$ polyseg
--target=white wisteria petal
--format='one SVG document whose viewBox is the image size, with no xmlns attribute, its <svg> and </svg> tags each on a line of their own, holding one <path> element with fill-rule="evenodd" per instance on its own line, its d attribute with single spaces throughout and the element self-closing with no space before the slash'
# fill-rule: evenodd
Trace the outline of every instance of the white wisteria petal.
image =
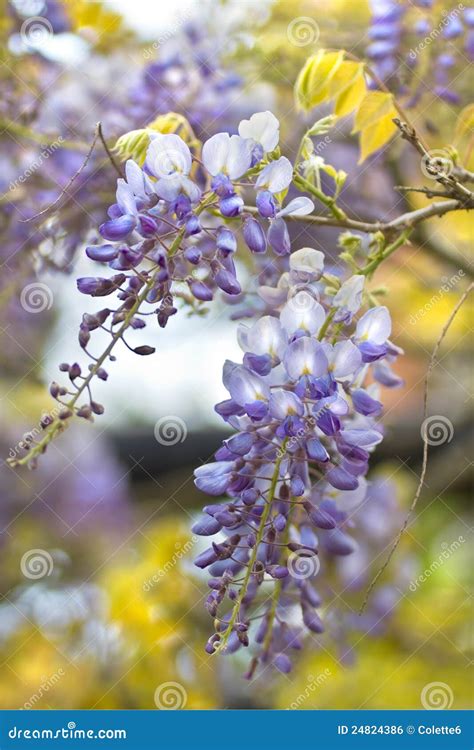
<svg viewBox="0 0 474 750">
<path fill-rule="evenodd" d="M 237 135 L 231 135 L 229 143 L 229 149 L 225 167 L 226 173 L 231 180 L 238 179 L 250 168 L 252 160 L 252 143 L 249 139 L 244 139 Z"/>
<path fill-rule="evenodd" d="M 289 259 L 290 269 L 293 271 L 319 276 L 323 269 L 325 256 L 321 251 L 311 248 L 301 248 L 290 255 L 290 261 Z"/>
<path fill-rule="evenodd" d="M 334 298 L 334 305 L 337 307 L 343 307 L 353 314 L 358 311 L 362 303 L 362 296 L 365 280 L 365 276 L 361 275 L 354 275 L 345 281 L 341 286 Z"/>
<path fill-rule="evenodd" d="M 324 309 L 308 292 L 301 290 L 289 300 L 283 308 L 280 315 L 280 320 L 287 333 L 292 334 L 300 329 L 312 335 L 318 334 L 325 320 L 325 313 Z"/>
<path fill-rule="evenodd" d="M 313 212 L 315 207 L 313 202 L 309 197 L 301 196 L 292 200 L 275 215 L 278 217 L 289 215 L 296 216 L 302 216 L 310 214 Z"/>
<path fill-rule="evenodd" d="M 133 159 L 128 159 L 125 165 L 126 180 L 135 195 L 144 198 L 153 192 L 153 186 L 149 178 Z"/>
<path fill-rule="evenodd" d="M 229 151 L 230 139 L 229 134 L 223 132 L 213 136 L 204 143 L 202 151 L 202 161 L 207 171 L 213 176 L 223 172 L 225 167 Z"/>
<path fill-rule="evenodd" d="M 256 182 L 256 188 L 265 189 L 273 193 L 278 193 L 287 188 L 291 183 L 293 175 L 293 167 L 290 161 L 285 157 L 281 157 L 277 160 L 272 162 L 265 167 L 260 174 Z"/>
<path fill-rule="evenodd" d="M 275 359 L 281 359 L 284 353 L 287 343 L 287 338 L 279 319 L 272 316 L 264 316 L 253 325 L 248 332 L 247 340 L 248 344 L 248 351 L 258 355 L 269 355 Z"/>
<path fill-rule="evenodd" d="M 384 344 L 389 337 L 391 332 L 391 320 L 389 311 L 384 305 L 369 309 L 360 319 L 357 324 L 356 331 L 356 338 L 361 341 L 369 341 L 374 344 L 379 345 Z"/>
<path fill-rule="evenodd" d="M 238 128 L 239 135 L 243 138 L 250 139 L 262 145 L 264 151 L 269 152 L 277 147 L 279 140 L 279 120 L 269 111 L 254 113 L 249 119 L 241 121 Z"/>
<path fill-rule="evenodd" d="M 332 372 L 335 378 L 346 377 L 355 373 L 362 364 L 362 358 L 359 350 L 350 340 L 337 342 L 334 346 L 328 343 L 324 343 L 323 345 L 329 364 L 329 368 Z"/>
<path fill-rule="evenodd" d="M 138 213 L 134 193 L 130 185 L 126 183 L 122 177 L 117 180 L 116 197 L 116 201 L 122 212 L 122 213 L 127 214 L 135 215 Z"/>
<path fill-rule="evenodd" d="M 282 420 L 291 415 L 297 415 L 301 416 L 304 412 L 304 408 L 303 404 L 297 395 L 290 391 L 282 389 L 274 389 L 270 397 L 269 404 L 269 412 L 272 417 Z"/>
<path fill-rule="evenodd" d="M 284 363 L 285 368 L 290 378 L 296 380 L 305 375 L 311 375 L 315 377 L 320 377 L 326 373 L 328 364 L 323 348 L 316 340 L 306 336 L 302 336 L 291 343 L 285 352 Z"/>
<path fill-rule="evenodd" d="M 190 150 L 186 143 L 177 134 L 166 134 L 161 137 L 153 139 L 148 148 L 145 163 L 150 172 L 158 179 L 163 178 L 171 177 L 177 174 L 188 174 L 192 165 L 192 158 Z"/>
</svg>

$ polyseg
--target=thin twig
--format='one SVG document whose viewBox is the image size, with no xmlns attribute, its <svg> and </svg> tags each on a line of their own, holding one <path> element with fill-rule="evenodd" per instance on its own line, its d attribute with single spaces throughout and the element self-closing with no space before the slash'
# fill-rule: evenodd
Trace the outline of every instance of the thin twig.
<svg viewBox="0 0 474 750">
<path fill-rule="evenodd" d="M 335 217 L 306 215 L 307 216 L 289 215 L 285 216 L 285 221 L 304 223 L 316 226 L 338 227 L 370 234 L 380 232 L 392 235 L 397 232 L 412 228 L 431 217 L 440 217 L 453 211 L 461 210 L 467 208 L 460 201 L 453 199 L 449 200 L 436 202 L 422 208 L 407 212 L 388 222 L 368 222 L 347 218 L 343 220 L 336 219 Z M 438 248 L 436 255 L 457 269 L 461 269 L 470 277 L 474 276 L 474 272 L 470 264 L 458 255 L 446 252 L 442 248 Z M 257 208 L 245 205 L 243 211 L 255 215 L 259 215 Z"/>
<path fill-rule="evenodd" d="M 97 123 L 98 135 L 105 150 L 109 159 L 113 166 L 116 171 L 121 178 L 124 178 L 125 176 L 121 168 L 117 163 L 115 159 L 108 146 L 103 134 L 101 121 Z"/>
<path fill-rule="evenodd" d="M 359 616 L 363 613 L 365 609 L 369 598 L 378 580 L 389 564 L 393 555 L 394 554 L 407 527 L 410 519 L 415 509 L 423 487 L 428 465 L 428 449 L 429 443 L 426 434 L 422 433 L 423 443 L 423 451 L 422 466 L 418 485 L 413 499 L 403 524 L 385 561 L 373 579 L 368 588 L 365 595 L 364 600 L 359 611 Z M 470 293 L 474 288 L 474 282 L 472 282 L 463 294 L 452 311 L 439 336 L 431 355 L 430 360 L 425 378 L 424 388 L 423 409 L 423 422 L 427 419 L 427 414 L 429 383 L 431 374 L 436 362 L 436 358 L 440 347 L 454 319 Z"/>
<path fill-rule="evenodd" d="M 29 223 L 48 213 L 57 206 L 77 178 L 82 172 L 88 163 L 91 157 L 99 135 L 100 123 L 98 123 L 96 127 L 93 139 L 87 155 L 79 168 L 70 179 L 57 198 L 50 204 L 47 207 L 31 217 L 27 219 L 20 220 L 20 223 Z"/>
<path fill-rule="evenodd" d="M 399 185 L 395 185 L 394 189 L 404 193 L 411 192 L 416 192 L 421 193 L 425 195 L 429 198 L 438 197 L 449 198 L 450 194 L 446 191 L 436 190 L 426 187 L 415 187 Z"/>
</svg>

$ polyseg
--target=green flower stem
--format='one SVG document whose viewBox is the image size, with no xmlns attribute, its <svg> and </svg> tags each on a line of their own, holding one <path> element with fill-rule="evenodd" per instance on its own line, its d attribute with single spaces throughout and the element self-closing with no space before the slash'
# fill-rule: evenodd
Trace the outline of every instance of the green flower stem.
<svg viewBox="0 0 474 750">
<path fill-rule="evenodd" d="M 407 241 L 409 236 L 413 230 L 412 229 L 408 229 L 403 232 L 376 257 L 363 268 L 358 271 L 359 274 L 367 276 L 371 276 L 383 261 L 387 259 L 391 255 L 401 246 Z"/>
<path fill-rule="evenodd" d="M 336 312 L 336 308 L 332 308 L 328 315 L 327 316 L 325 322 L 324 322 L 318 335 L 318 340 L 321 341 L 324 337 L 333 319 Z"/>
<path fill-rule="evenodd" d="M 347 218 L 346 214 L 337 206 L 334 198 L 324 193 L 299 174 L 295 174 L 294 179 L 294 184 L 303 190 L 310 193 L 326 206 L 330 211 L 334 218 L 335 218 L 339 221 L 345 221 Z"/>
<path fill-rule="evenodd" d="M 279 600 L 283 584 L 283 579 L 278 579 L 275 584 L 272 594 L 272 601 L 270 609 L 268 613 L 268 629 L 263 644 L 263 654 L 267 653 L 271 645 L 272 629 L 275 618 Z M 291 517 L 294 507 L 293 500 L 291 500 L 287 520 L 283 544 L 287 545 L 289 538 L 289 534 Z"/>
<path fill-rule="evenodd" d="M 281 448 L 281 452 L 277 458 L 265 507 L 261 517 L 255 543 L 247 567 L 243 582 L 233 608 L 232 614 L 227 627 L 223 634 L 221 634 L 221 639 L 216 649 L 215 653 L 224 650 L 238 618 L 242 601 L 247 591 L 248 584 L 250 580 L 257 557 L 259 547 L 262 542 L 265 530 L 265 526 L 270 514 L 277 483 L 278 483 L 281 463 L 285 455 L 285 450 L 287 439 L 286 437 Z"/>
<path fill-rule="evenodd" d="M 76 404 L 83 393 L 90 385 L 98 370 L 105 362 L 118 342 L 128 328 L 132 319 L 139 309 L 154 286 L 156 274 L 153 274 L 145 285 L 128 312 L 119 328 L 113 332 L 111 340 L 106 348 L 94 364 L 88 375 L 82 382 L 76 393 L 64 404 L 64 408 L 73 411 Z M 65 420 L 56 417 L 44 431 L 42 439 L 34 443 L 26 455 L 20 458 L 10 458 L 6 460 L 13 467 L 27 464 L 43 453 L 58 433 L 65 430 L 72 416 Z M 169 255 L 172 256 L 178 250 L 186 229 L 182 228 L 178 233 L 169 250 Z"/>
</svg>

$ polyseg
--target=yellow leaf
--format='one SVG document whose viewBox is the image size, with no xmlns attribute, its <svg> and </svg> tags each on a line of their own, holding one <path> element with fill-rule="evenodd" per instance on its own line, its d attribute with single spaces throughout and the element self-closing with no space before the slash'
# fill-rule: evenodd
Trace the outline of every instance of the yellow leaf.
<svg viewBox="0 0 474 750">
<path fill-rule="evenodd" d="M 336 100 L 334 111 L 337 116 L 342 117 L 348 115 L 358 107 L 363 99 L 366 95 L 367 91 L 364 77 L 361 71 L 359 73 L 353 82 L 339 94 Z"/>
<path fill-rule="evenodd" d="M 298 75 L 295 85 L 295 98 L 299 107 L 305 110 L 311 108 L 308 104 L 308 92 L 310 79 L 312 75 L 313 68 L 318 65 L 320 59 L 324 53 L 321 49 L 317 54 L 310 57 L 308 59 Z"/>
<path fill-rule="evenodd" d="M 394 105 L 392 94 L 378 91 L 370 91 L 361 102 L 355 116 L 354 128 L 352 132 L 355 133 L 361 131 L 370 126 L 376 124 L 381 118 L 394 119 L 397 115 L 397 111 Z"/>
<path fill-rule="evenodd" d="M 195 143 L 196 139 L 193 129 L 186 117 L 178 113 L 170 112 L 165 114 L 157 116 L 153 121 L 147 124 L 147 128 L 151 129 L 163 134 L 176 133 L 189 145 L 193 145 Z"/>
<path fill-rule="evenodd" d="M 331 78 L 330 87 L 330 94 L 331 98 L 337 96 L 355 83 L 363 73 L 364 67 L 362 63 L 351 61 L 343 61 L 334 72 Z"/>
<path fill-rule="evenodd" d="M 361 131 L 360 138 L 360 147 L 361 153 L 359 163 L 361 163 L 371 154 L 376 151 L 384 145 L 390 140 L 397 130 L 396 126 L 393 122 L 390 116 L 386 116 Z"/>
<path fill-rule="evenodd" d="M 330 83 L 333 76 L 343 61 L 343 51 L 333 52 L 327 52 L 320 50 L 316 55 L 309 59 L 301 72 L 296 84 L 295 92 L 298 102 L 303 109 L 308 110 L 325 101 L 330 98 Z"/>
</svg>

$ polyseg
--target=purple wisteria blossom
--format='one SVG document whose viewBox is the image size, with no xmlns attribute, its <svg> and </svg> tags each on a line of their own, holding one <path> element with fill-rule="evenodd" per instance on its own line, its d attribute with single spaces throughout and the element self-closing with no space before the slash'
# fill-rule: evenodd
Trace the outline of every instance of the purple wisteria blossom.
<svg viewBox="0 0 474 750">
<path fill-rule="evenodd" d="M 130 331 L 145 329 L 152 315 L 163 328 L 182 305 L 188 305 L 196 314 L 220 292 L 227 299 L 238 298 L 242 291 L 235 262 L 240 238 L 251 253 L 260 256 L 270 249 L 278 255 L 289 255 L 290 244 L 284 216 L 304 215 L 313 211 L 314 203 L 306 196 L 296 197 L 282 208 L 277 195 L 288 188 L 293 178 L 293 166 L 287 158 L 278 156 L 279 122 L 270 111 L 256 113 L 239 124 L 240 136 L 221 131 L 205 141 L 200 154 L 176 133 L 151 133 L 143 167 L 130 158 L 124 164 L 124 176 L 117 180 L 115 202 L 108 208 L 108 219 L 100 224 L 98 243 L 87 245 L 85 252 L 89 259 L 111 269 L 111 275 L 88 276 L 77 279 L 78 291 L 91 297 L 115 297 L 115 302 L 83 315 L 79 331 L 79 344 L 91 361 L 85 372 L 79 363 L 63 363 L 59 368 L 69 376 L 69 388 L 52 382 L 49 393 L 62 405 L 58 417 L 43 427 L 45 435 L 27 447 L 33 461 L 73 415 L 90 420 L 103 413 L 104 407 L 93 399 L 90 385 L 93 378 L 107 380 L 106 362 L 115 358 L 111 350 L 120 342 L 140 356 L 152 355 L 154 348 L 146 344 L 133 346 L 127 341 Z M 109 332 L 112 341 L 99 357 L 90 350 L 92 333 L 100 328 Z M 261 374 L 269 367 L 266 353 L 248 352 L 249 363 Z M 255 191 L 255 205 L 244 211 L 243 189 Z M 298 312 L 282 317 L 285 325 L 299 327 Z M 254 416 L 264 407 L 254 397 Z M 242 380 L 237 372 L 228 377 L 233 383 Z"/>
<path fill-rule="evenodd" d="M 413 3 L 406 0 L 371 0 L 372 19 L 368 34 L 370 42 L 366 49 L 366 53 L 377 76 L 388 83 L 405 101 L 405 106 L 414 107 L 428 91 L 452 105 L 461 103 L 463 94 L 459 90 L 459 76 L 465 66 L 466 58 L 472 60 L 474 56 L 474 12 L 472 7 L 466 8 L 461 4 L 448 10 L 430 0 L 419 0 Z M 373 87 L 379 87 L 374 80 Z"/>
<path fill-rule="evenodd" d="M 231 652 L 252 644 L 253 657 L 248 676 L 260 665 L 271 664 L 284 673 L 291 669 L 290 652 L 300 648 L 304 632 L 323 633 L 324 619 L 317 610 L 323 605 L 317 574 L 333 558 L 352 556 L 358 548 L 356 536 L 351 533 L 353 511 L 364 503 L 370 484 L 366 479 L 371 453 L 382 440 L 380 384 L 399 386 L 400 380 L 381 377 L 377 367 L 393 360 L 400 351 L 390 342 L 391 322 L 387 307 L 371 307 L 362 314 L 365 278 L 361 273 L 343 280 L 325 277 L 322 252 L 304 247 L 290 255 L 290 269 L 270 300 L 274 310 L 249 326 L 241 324 L 237 336 L 244 353 L 242 363 L 225 362 L 223 380 L 230 396 L 215 409 L 235 432 L 217 451 L 214 462 L 199 467 L 195 473 L 197 488 L 216 498 L 193 527 L 195 534 L 217 537 L 196 559 L 196 565 L 210 572 L 207 606 L 216 628 L 205 649 L 209 652 Z"/>
</svg>

